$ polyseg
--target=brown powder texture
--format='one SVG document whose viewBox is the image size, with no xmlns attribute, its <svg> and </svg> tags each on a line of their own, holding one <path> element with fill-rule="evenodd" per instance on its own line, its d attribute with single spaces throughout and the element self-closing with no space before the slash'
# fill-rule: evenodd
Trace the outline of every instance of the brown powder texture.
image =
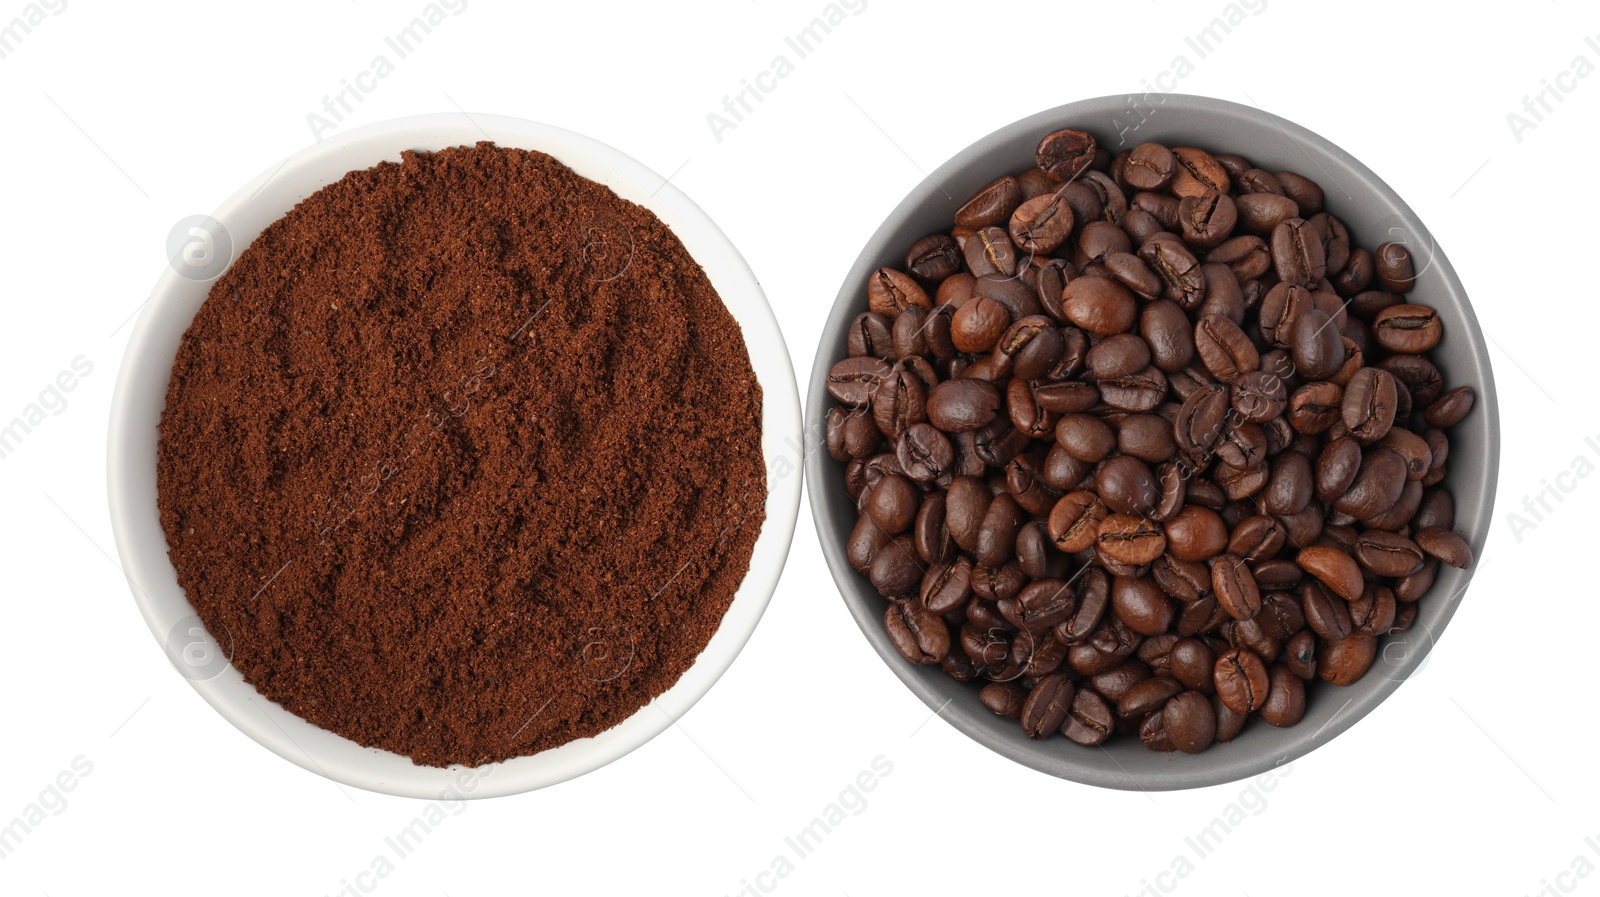
<svg viewBox="0 0 1600 897">
<path fill-rule="evenodd" d="M 546 155 L 482 144 L 423 153 L 348 175 L 311 196 L 263 232 L 216 283 L 181 342 L 161 418 L 158 476 L 160 517 L 179 583 L 233 664 L 260 693 L 304 719 L 367 746 L 406 754 L 420 765 L 480 764 L 538 752 L 612 728 L 676 682 L 710 640 L 747 571 L 767 492 L 761 445 L 761 394 L 739 326 L 681 243 L 657 217 Z"/>
</svg>

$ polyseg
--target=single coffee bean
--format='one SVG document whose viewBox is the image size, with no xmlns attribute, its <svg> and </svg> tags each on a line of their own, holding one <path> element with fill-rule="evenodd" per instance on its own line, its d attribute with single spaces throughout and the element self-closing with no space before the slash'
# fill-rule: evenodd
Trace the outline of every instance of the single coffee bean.
<svg viewBox="0 0 1600 897">
<path fill-rule="evenodd" d="M 1340 597 L 1351 602 L 1360 595 L 1364 587 L 1360 566 L 1351 555 L 1341 550 L 1325 546 L 1311 546 L 1301 550 L 1296 557 L 1296 563 L 1309 574 L 1315 577 Z"/>
<path fill-rule="evenodd" d="M 836 363 L 830 370 L 827 383 L 828 392 L 835 399 L 849 407 L 865 407 L 871 403 L 880 383 L 892 373 L 893 369 L 887 362 L 875 357 L 859 356 L 847 358 Z"/>
<path fill-rule="evenodd" d="M 895 598 L 913 593 L 917 590 L 924 575 L 924 570 L 913 540 L 908 534 L 889 538 L 876 552 L 867 573 L 870 580 L 877 591 L 886 598 Z"/>
<path fill-rule="evenodd" d="M 1020 719 L 1024 733 L 1028 738 L 1037 739 L 1046 738 L 1057 732 L 1065 721 L 1074 697 L 1074 686 L 1063 673 L 1050 673 L 1040 679 L 1029 692 L 1020 711 Z"/>
<path fill-rule="evenodd" d="M 1073 210 L 1064 198 L 1058 194 L 1045 194 L 1023 202 L 1011 215 L 1009 221 L 1009 233 L 1016 246 L 1027 252 L 1041 255 L 1052 252 L 1065 243 L 1074 226 Z"/>
<path fill-rule="evenodd" d="M 1320 309 L 1314 307 L 1305 309 L 1294 323 L 1290 344 L 1296 372 L 1308 380 L 1325 380 L 1334 376 L 1343 364 L 1345 357 L 1343 337 L 1330 316 Z"/>
<path fill-rule="evenodd" d="M 1222 553 L 1212 561 L 1212 589 L 1220 605 L 1233 619 L 1244 620 L 1253 617 L 1261 610 L 1262 601 L 1258 587 L 1253 575 L 1242 557 Z"/>
<path fill-rule="evenodd" d="M 1119 455 L 1106 459 L 1095 472 L 1095 486 L 1097 492 L 1108 508 L 1119 514 L 1149 514 L 1155 507 L 1158 497 L 1155 480 L 1146 464 L 1131 456 Z"/>
<path fill-rule="evenodd" d="M 947 234 L 932 234 L 913 243 L 906 256 L 905 265 L 907 271 L 926 284 L 937 284 L 960 271 L 964 260 L 957 242 Z"/>
<path fill-rule="evenodd" d="M 1400 498 L 1407 481 L 1407 468 L 1405 460 L 1396 452 L 1377 445 L 1364 452 L 1362 463 L 1352 484 L 1335 503 L 1336 510 L 1361 520 L 1393 507 Z"/>
<path fill-rule="evenodd" d="M 1269 724 L 1280 728 L 1295 725 L 1303 718 L 1306 707 L 1306 694 L 1303 680 L 1284 664 L 1277 664 L 1269 671 L 1269 684 L 1267 696 L 1260 709 L 1261 719 Z"/>
<path fill-rule="evenodd" d="M 1172 150 L 1178 165 L 1168 189 L 1177 197 L 1200 196 L 1210 192 L 1225 194 L 1229 192 L 1230 180 L 1226 170 L 1216 158 L 1203 150 L 1191 147 L 1177 147 Z"/>
<path fill-rule="evenodd" d="M 1391 306 L 1380 311 L 1375 318 L 1372 327 L 1373 336 L 1379 345 L 1392 352 L 1403 354 L 1418 355 L 1429 351 L 1437 345 L 1442 335 L 1442 327 L 1435 310 L 1427 306 L 1414 304 L 1402 304 Z"/>
<path fill-rule="evenodd" d="M 1112 579 L 1112 609 L 1119 619 L 1130 628 L 1144 636 L 1159 636 L 1170 628 L 1176 609 L 1173 602 L 1151 578 L 1117 576 Z"/>
<path fill-rule="evenodd" d="M 1475 399 L 1475 392 L 1471 386 L 1462 386 L 1445 393 L 1425 410 L 1423 416 L 1427 423 L 1434 427 L 1447 428 L 1459 423 L 1472 409 Z"/>
<path fill-rule="evenodd" d="M 1280 416 L 1287 409 L 1288 399 L 1284 379 L 1277 374 L 1259 370 L 1243 374 L 1233 383 L 1230 394 L 1233 411 L 1244 421 L 1259 423 Z"/>
<path fill-rule="evenodd" d="M 1208 248 L 1216 246 L 1229 237 L 1237 224 L 1237 212 L 1234 200 L 1225 193 L 1210 192 L 1202 195 L 1185 197 L 1180 203 L 1178 213 L 1179 222 L 1183 238 L 1192 245 Z"/>
<path fill-rule="evenodd" d="M 1300 387 L 1290 395 L 1287 418 L 1294 430 L 1302 434 L 1313 435 L 1321 434 L 1341 420 L 1343 391 L 1337 384 L 1326 381 L 1316 381 Z"/>
<path fill-rule="evenodd" d="M 1368 530 L 1360 535 L 1355 542 L 1354 556 L 1361 566 L 1375 575 L 1392 578 L 1404 577 L 1420 569 L 1425 559 L 1423 551 L 1410 539 L 1395 533 L 1378 530 Z"/>
<path fill-rule="evenodd" d="M 1133 327 L 1137 314 L 1136 303 L 1130 291 L 1119 282 L 1109 277 L 1094 275 L 1086 275 L 1070 280 L 1063 294 L 1062 307 L 1070 322 L 1091 333 L 1104 336 L 1128 331 Z"/>
<path fill-rule="evenodd" d="M 1087 491 L 1076 491 L 1063 496 L 1051 511 L 1047 524 L 1051 538 L 1059 550 L 1070 553 L 1083 551 L 1093 546 L 1098 538 L 1100 524 L 1110 513 L 1096 493 Z"/>
<path fill-rule="evenodd" d="M 1212 707 L 1217 719 L 1217 730 L 1215 738 L 1215 743 L 1228 743 L 1239 735 L 1250 715 L 1235 712 L 1224 704 L 1218 695 L 1212 693 L 1211 698 Z"/>
<path fill-rule="evenodd" d="M 943 381 L 933 388 L 926 399 L 926 412 L 929 420 L 937 429 L 950 433 L 977 430 L 986 426 L 995 420 L 1001 404 L 999 391 L 992 384 L 981 380 L 963 378 Z"/>
<path fill-rule="evenodd" d="M 1317 665 L 1319 677 L 1333 685 L 1349 685 L 1360 679 L 1370 668 L 1376 656 L 1376 637 L 1366 633 L 1354 633 L 1343 638 L 1326 642 L 1319 651 Z"/>
<path fill-rule="evenodd" d="M 1188 690 L 1173 697 L 1166 704 L 1163 711 L 1163 726 L 1168 738 L 1177 749 L 1183 752 L 1193 754 L 1202 752 L 1214 743 L 1217 730 L 1217 721 L 1210 699 L 1199 690 Z"/>
<path fill-rule="evenodd" d="M 1010 682 L 991 682 L 979 691 L 979 701 L 988 709 L 1000 716 L 1011 719 L 1018 719 L 1027 694 L 1021 686 Z"/>
<path fill-rule="evenodd" d="M 1356 371 L 1344 390 L 1342 405 L 1342 419 L 1351 436 L 1364 444 L 1369 444 L 1383 438 L 1389 431 L 1394 422 L 1397 408 L 1397 386 L 1394 377 L 1385 370 L 1372 367 L 1363 367 Z"/>
<path fill-rule="evenodd" d="M 940 563 L 929 567 L 923 578 L 918 597 L 926 608 L 941 616 L 964 607 L 971 596 L 971 579 L 973 568 L 972 562 L 967 557 L 961 557 L 951 563 Z"/>
<path fill-rule="evenodd" d="M 1304 286 L 1316 283 L 1326 275 L 1326 262 L 1321 238 L 1305 219 L 1291 218 L 1280 222 L 1274 228 L 1271 235 L 1271 250 L 1274 267 L 1281 282 Z"/>
<path fill-rule="evenodd" d="M 931 308 L 932 304 L 924 289 L 910 276 L 898 270 L 886 267 L 877 269 L 868 281 L 868 302 L 871 311 L 891 318 L 896 317 L 908 307 L 915 306 Z"/>
<path fill-rule="evenodd" d="M 1133 147 L 1123 167 L 1121 176 L 1127 185 L 1135 190 L 1157 191 L 1162 189 L 1170 183 L 1177 170 L 1177 160 L 1171 150 L 1157 143 L 1145 142 Z"/>
<path fill-rule="evenodd" d="M 1258 655 L 1246 648 L 1231 648 L 1218 656 L 1213 673 L 1213 681 L 1220 701 L 1230 709 L 1238 713 L 1247 714 L 1257 711 L 1263 706 L 1270 688 L 1269 674 L 1266 665 Z"/>
<path fill-rule="evenodd" d="M 1177 559 L 1189 561 L 1206 561 L 1222 553 L 1228 544 L 1228 528 L 1216 512 L 1201 506 L 1192 505 L 1184 508 L 1165 523 L 1168 552 Z"/>
<path fill-rule="evenodd" d="M 1151 362 L 1168 374 L 1174 373 L 1188 366 L 1194 360 L 1195 346 L 1192 327 L 1181 306 L 1170 300 L 1158 299 L 1147 304 L 1140 315 L 1140 333 L 1149 350 Z"/>
<path fill-rule="evenodd" d="M 926 419 L 927 405 L 927 393 L 922 379 L 902 369 L 895 369 L 881 381 L 872 399 L 873 419 L 884 436 L 891 440 L 897 440 L 909 427 Z"/>
<path fill-rule="evenodd" d="M 1095 546 L 1097 553 L 1117 563 L 1128 565 L 1140 565 L 1150 563 L 1166 549 L 1166 538 L 1160 526 L 1148 519 L 1125 513 L 1108 515 L 1099 525 Z"/>
<path fill-rule="evenodd" d="M 1138 255 L 1163 282 L 1163 296 L 1187 310 L 1196 309 L 1205 298 L 1206 279 L 1203 267 L 1182 240 L 1174 234 L 1162 232 L 1149 238 L 1139 248 Z"/>
<path fill-rule="evenodd" d="M 892 332 L 893 320 L 887 316 L 874 312 L 865 312 L 853 319 L 847 338 L 849 356 L 856 357 L 889 358 L 893 356 Z"/>
<path fill-rule="evenodd" d="M 901 476 L 892 475 L 881 478 L 869 494 L 865 511 L 878 526 L 891 536 L 907 529 L 915 518 L 920 502 L 921 494 L 910 481 Z"/>
<path fill-rule="evenodd" d="M 1378 587 L 1368 586 L 1356 600 L 1350 603 L 1350 611 L 1354 632 L 1376 635 L 1385 634 L 1394 621 L 1397 609 L 1395 596 L 1392 590 L 1386 587 Z"/>
<path fill-rule="evenodd" d="M 1009 218 L 1022 201 L 1021 188 L 1015 177 L 1005 176 L 983 187 L 955 212 L 954 218 L 958 227 L 977 229 L 1002 223 Z"/>
<path fill-rule="evenodd" d="M 908 477 L 920 483 L 931 483 L 940 479 L 950 472 L 955 462 L 955 451 L 949 437 L 930 423 L 918 422 L 908 427 L 898 440 L 896 446 L 896 458 Z"/>
<path fill-rule="evenodd" d="M 940 616 L 916 601 L 902 599 L 892 602 L 886 611 L 885 624 L 890 640 L 906 659 L 915 664 L 925 665 L 937 663 L 949 652 L 951 644 L 948 627 Z"/>
<path fill-rule="evenodd" d="M 1170 674 L 1187 688 L 1209 692 L 1214 688 L 1213 675 L 1215 664 L 1215 653 L 1208 643 L 1201 638 L 1185 637 L 1174 642 L 1169 652 L 1169 664 Z"/>
<path fill-rule="evenodd" d="M 1411 290 L 1415 281 L 1415 272 L 1411 255 L 1403 244 L 1395 242 L 1387 242 L 1380 245 L 1373 251 L 1375 274 L 1383 288 L 1392 293 L 1405 293 Z"/>
<path fill-rule="evenodd" d="M 1162 463 L 1172 458 L 1177 449 L 1173 434 L 1172 424 L 1158 413 L 1134 413 L 1123 416 L 1119 423 L 1120 429 L 1116 432 L 1117 448 L 1122 453 L 1136 458 L 1147 463 Z"/>
<path fill-rule="evenodd" d="M 1259 355 L 1254 345 L 1238 325 L 1223 316 L 1212 314 L 1201 318 L 1195 327 L 1194 338 L 1198 355 L 1206 368 L 1216 380 L 1232 386 L 1242 375 L 1259 369 Z"/>
<path fill-rule="evenodd" d="M 1314 215 L 1324 209 L 1324 193 L 1321 187 L 1313 181 L 1297 173 L 1288 171 L 1278 171 L 1275 175 L 1286 196 L 1294 200 L 1303 215 Z"/>
<path fill-rule="evenodd" d="M 1221 438 L 1226 424 L 1226 416 L 1231 405 L 1228 389 L 1216 384 L 1209 384 L 1190 394 L 1184 402 L 1174 420 L 1174 436 L 1179 448 L 1192 455 L 1201 456 L 1208 455 Z"/>
<path fill-rule="evenodd" d="M 1452 531 L 1440 528 L 1419 530 L 1415 535 L 1416 544 L 1430 556 L 1448 565 L 1460 568 L 1469 567 L 1472 561 L 1471 548 L 1462 537 Z"/>
<path fill-rule="evenodd" d="M 1087 688 L 1079 688 L 1076 693 L 1067 717 L 1061 728 L 1061 733 L 1068 739 L 1082 746 L 1094 746 L 1102 743 L 1111 735 L 1115 722 L 1112 710 L 1101 695 Z"/>
<path fill-rule="evenodd" d="M 1046 135 L 1038 145 L 1035 158 L 1039 168 L 1061 181 L 1071 181 L 1085 171 L 1094 159 L 1097 146 L 1094 137 L 1084 132 L 1070 129 L 1062 129 Z"/>
</svg>

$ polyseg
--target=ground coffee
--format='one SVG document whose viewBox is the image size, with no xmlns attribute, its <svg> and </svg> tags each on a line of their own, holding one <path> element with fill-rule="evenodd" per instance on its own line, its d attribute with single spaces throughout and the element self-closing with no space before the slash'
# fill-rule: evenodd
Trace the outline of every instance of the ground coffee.
<svg viewBox="0 0 1600 897">
<path fill-rule="evenodd" d="M 760 443 L 761 395 L 740 330 L 698 265 L 660 219 L 545 155 L 479 143 L 356 171 L 308 198 L 263 233 L 216 284 L 181 342 L 160 426 L 159 506 L 172 562 L 189 599 L 247 681 L 291 712 L 359 743 L 409 755 L 419 765 L 480 764 L 541 751 L 612 727 L 676 682 L 711 638 L 745 573 L 763 520 L 766 483 Z"/>
</svg>

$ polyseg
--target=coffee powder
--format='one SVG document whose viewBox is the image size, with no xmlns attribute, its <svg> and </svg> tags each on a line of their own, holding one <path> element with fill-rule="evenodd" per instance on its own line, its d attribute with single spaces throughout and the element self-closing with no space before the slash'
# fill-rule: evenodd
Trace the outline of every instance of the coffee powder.
<svg viewBox="0 0 1600 897">
<path fill-rule="evenodd" d="M 761 395 L 740 330 L 698 265 L 660 219 L 545 155 L 479 143 L 358 170 L 311 196 L 261 234 L 214 286 L 181 343 L 160 424 L 159 505 L 171 561 L 190 601 L 246 680 L 292 713 L 359 743 L 408 755 L 422 765 L 479 764 L 533 753 L 608 730 L 675 683 L 712 637 L 746 572 L 762 522 L 766 485 L 761 449 Z"/>
</svg>

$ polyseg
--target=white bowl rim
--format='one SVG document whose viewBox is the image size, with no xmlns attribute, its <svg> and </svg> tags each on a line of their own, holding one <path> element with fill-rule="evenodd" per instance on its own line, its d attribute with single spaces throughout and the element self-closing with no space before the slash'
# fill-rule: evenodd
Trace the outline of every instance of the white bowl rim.
<svg viewBox="0 0 1600 897">
<path fill-rule="evenodd" d="M 241 249 L 303 198 L 351 171 L 399 159 L 402 149 L 432 150 L 484 141 L 548 153 L 582 175 L 651 210 L 671 228 L 702 267 L 740 325 L 763 395 L 762 441 L 768 480 L 765 521 L 753 550 L 749 570 L 717 630 L 697 660 L 674 685 L 611 730 L 536 754 L 478 767 L 421 767 L 403 755 L 366 747 L 315 726 L 259 695 L 230 664 L 209 679 L 185 676 L 201 697 L 243 733 L 283 758 L 335 781 L 375 792 L 426 799 L 483 798 L 525 792 L 575 778 L 624 756 L 678 721 L 733 663 L 771 600 L 791 543 L 800 503 L 803 457 L 801 408 L 791 359 L 776 319 L 751 268 L 713 220 L 672 183 L 621 151 L 590 137 L 547 124 L 498 115 L 457 112 L 404 117 L 356 128 L 301 150 L 245 184 L 211 213 Z M 107 443 L 108 502 L 120 563 L 146 624 L 174 662 L 171 635 L 194 611 L 176 580 L 155 502 L 156 427 L 179 340 L 214 281 L 187 280 L 169 266 L 161 275 L 130 336 L 113 395 Z"/>
</svg>

